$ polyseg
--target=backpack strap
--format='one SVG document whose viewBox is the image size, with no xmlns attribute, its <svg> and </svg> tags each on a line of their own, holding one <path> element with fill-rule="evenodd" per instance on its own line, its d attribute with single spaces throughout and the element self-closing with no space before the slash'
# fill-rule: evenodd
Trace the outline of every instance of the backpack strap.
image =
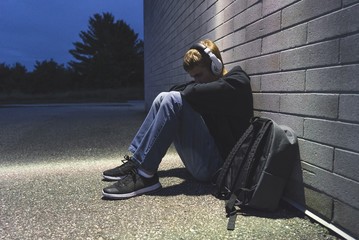
<svg viewBox="0 0 359 240">
<path fill-rule="evenodd" d="M 227 228 L 229 230 L 234 230 L 237 213 L 235 206 L 237 199 L 240 194 L 243 194 L 243 200 L 240 204 L 245 204 L 249 201 L 250 197 L 247 193 L 252 193 L 246 187 L 254 160 L 255 160 L 255 155 L 258 147 L 268 130 L 272 122 L 269 120 L 265 119 L 263 124 L 258 132 L 258 135 L 253 145 L 249 154 L 245 165 L 246 169 L 243 171 L 248 173 L 244 176 L 240 176 L 239 182 L 240 181 L 242 187 L 237 190 L 237 191 L 232 193 L 231 196 L 227 202 L 225 207 L 226 209 L 227 217 L 229 217 Z"/>
<path fill-rule="evenodd" d="M 228 221 L 227 226 L 227 230 L 234 230 L 235 228 L 235 224 L 237 216 L 237 211 L 235 207 L 235 203 L 237 199 L 237 195 L 235 194 L 231 194 L 231 196 L 228 201 L 227 201 L 225 206 L 227 214 L 226 216 L 229 218 Z"/>
<path fill-rule="evenodd" d="M 255 157 L 257 152 L 257 150 L 268 130 L 272 125 L 272 124 L 271 120 L 266 120 L 264 124 L 262 126 L 258 133 L 258 135 L 248 156 L 247 164 L 246 165 L 246 169 L 244 169 L 244 172 L 247 173 L 244 177 L 244 181 L 243 186 L 247 187 L 247 182 L 248 184 L 249 177 L 252 172 L 251 170 L 252 170 L 254 163 L 256 159 Z"/>
<path fill-rule="evenodd" d="M 222 195 L 226 192 L 229 193 L 229 189 L 226 189 L 226 191 L 223 189 L 225 178 L 228 172 L 228 170 L 233 161 L 234 157 L 234 156 L 247 137 L 251 134 L 254 130 L 253 124 L 250 124 L 250 125 L 245 132 L 240 138 L 232 149 L 228 156 L 227 157 L 223 165 L 220 170 L 219 174 L 216 181 L 216 186 L 218 187 L 217 191 L 218 190 L 215 194 L 216 197 L 221 198 L 225 198 L 227 197 Z M 239 164 L 242 165 L 242 163 Z"/>
<path fill-rule="evenodd" d="M 245 174 L 241 174 L 238 179 L 239 186 L 237 192 L 233 192 L 237 197 L 242 194 L 243 198 L 241 204 L 245 204 L 249 202 L 250 197 L 248 193 L 250 192 L 250 189 L 246 189 L 248 188 L 248 184 L 249 176 L 251 175 L 254 163 L 256 159 L 256 155 L 258 148 L 272 124 L 271 120 L 265 119 L 261 119 L 257 121 L 262 121 L 260 128 L 257 133 L 257 135 L 253 144 L 249 152 L 243 167 L 244 169 L 240 172 L 247 173 Z"/>
</svg>

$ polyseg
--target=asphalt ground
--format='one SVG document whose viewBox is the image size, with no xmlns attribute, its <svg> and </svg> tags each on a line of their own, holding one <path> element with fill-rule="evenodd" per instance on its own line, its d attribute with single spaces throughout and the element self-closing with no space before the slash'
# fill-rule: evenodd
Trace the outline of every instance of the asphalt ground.
<svg viewBox="0 0 359 240">
<path fill-rule="evenodd" d="M 128 153 L 126 148 L 146 115 L 141 101 L 115 104 L 7 105 L 0 106 L 0 239 L 247 239 L 337 239 L 339 238 L 317 223 L 310 220 L 300 212 L 283 202 L 277 211 L 271 213 L 253 212 L 238 216 L 235 231 L 227 231 L 224 202 L 215 198 L 211 194 L 213 189 L 211 185 L 195 181 L 186 171 L 174 149 L 170 148 L 160 165 L 159 174 L 163 188 L 157 192 L 124 200 L 106 200 L 102 198 L 102 189 L 112 183 L 101 180 L 101 172 L 120 164 L 123 155 Z"/>
</svg>

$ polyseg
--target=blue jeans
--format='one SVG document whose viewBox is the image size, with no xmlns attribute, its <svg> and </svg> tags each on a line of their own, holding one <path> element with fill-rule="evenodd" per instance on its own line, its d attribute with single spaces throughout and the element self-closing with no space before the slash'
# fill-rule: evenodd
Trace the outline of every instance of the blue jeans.
<svg viewBox="0 0 359 240">
<path fill-rule="evenodd" d="M 208 181 L 221 166 L 223 161 L 217 148 L 213 138 L 210 134 L 208 129 L 201 115 L 194 111 L 190 105 L 184 100 L 179 92 L 174 91 L 160 93 L 155 99 L 142 125 L 135 136 L 128 150 L 133 153 L 133 158 L 138 162 L 141 169 L 151 174 L 156 173 L 160 163 L 165 155 L 170 145 L 173 143 L 180 157 L 188 171 L 197 179 L 201 181 Z"/>
</svg>

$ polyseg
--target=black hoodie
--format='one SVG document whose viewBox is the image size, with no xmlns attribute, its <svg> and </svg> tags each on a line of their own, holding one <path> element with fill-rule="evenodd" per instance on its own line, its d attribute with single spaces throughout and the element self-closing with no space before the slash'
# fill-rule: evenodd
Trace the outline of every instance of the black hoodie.
<svg viewBox="0 0 359 240">
<path fill-rule="evenodd" d="M 185 84 L 174 86 L 171 90 L 176 91 L 180 91 L 183 97 L 192 107 L 196 111 L 201 114 L 211 134 L 214 138 L 223 159 L 225 159 L 236 142 L 244 132 L 249 125 L 249 121 L 253 115 L 253 102 L 249 76 L 239 66 L 235 67 L 224 76 L 218 80 L 208 83 L 200 83 L 190 82 Z"/>
</svg>

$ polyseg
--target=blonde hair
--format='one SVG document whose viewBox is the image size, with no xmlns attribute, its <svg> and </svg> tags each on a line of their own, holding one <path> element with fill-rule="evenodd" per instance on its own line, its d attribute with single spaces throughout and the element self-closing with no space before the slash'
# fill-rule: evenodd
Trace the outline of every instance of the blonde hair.
<svg viewBox="0 0 359 240">
<path fill-rule="evenodd" d="M 211 68 L 211 60 L 207 54 L 201 54 L 198 50 L 194 49 L 189 49 L 184 56 L 183 63 L 183 67 L 187 72 L 197 66 L 202 66 L 206 67 Z M 215 43 L 208 39 L 206 39 L 199 42 L 199 43 L 205 46 L 210 49 L 213 54 L 219 59 L 221 60 L 222 64 L 223 64 L 222 58 L 219 49 Z M 224 67 L 222 73 L 223 76 L 224 71 Z"/>
</svg>

